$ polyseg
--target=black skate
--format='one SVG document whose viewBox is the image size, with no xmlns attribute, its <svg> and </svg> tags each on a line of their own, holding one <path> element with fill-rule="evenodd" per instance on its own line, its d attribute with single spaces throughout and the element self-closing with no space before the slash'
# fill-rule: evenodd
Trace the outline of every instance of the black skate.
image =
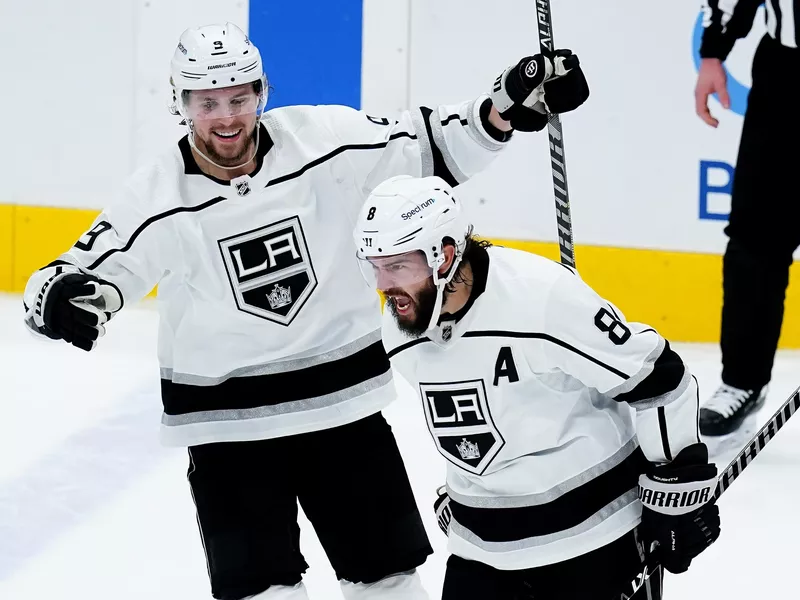
<svg viewBox="0 0 800 600">
<path fill-rule="evenodd" d="M 722 436 L 730 434 L 739 430 L 746 418 L 760 409 L 764 404 L 766 398 L 767 386 L 753 390 L 744 390 L 727 385 L 723 383 L 700 410 L 699 417 L 700 433 L 705 436 Z"/>
</svg>

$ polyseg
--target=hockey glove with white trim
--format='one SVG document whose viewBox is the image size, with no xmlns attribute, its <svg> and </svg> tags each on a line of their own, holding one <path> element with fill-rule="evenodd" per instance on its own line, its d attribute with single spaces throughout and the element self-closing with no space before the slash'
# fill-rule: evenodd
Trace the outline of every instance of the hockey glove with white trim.
<svg viewBox="0 0 800 600">
<path fill-rule="evenodd" d="M 450 498 L 446 491 L 446 486 L 442 486 L 437 489 L 437 499 L 434 504 L 434 508 L 439 526 L 445 535 L 448 535 L 449 526 L 452 518 L 452 513 L 450 507 Z"/>
<path fill-rule="evenodd" d="M 569 50 L 557 50 L 551 59 L 541 54 L 526 57 L 516 64 L 506 69 L 495 81 L 490 96 L 493 104 L 503 119 L 509 122 L 514 129 L 521 131 L 539 131 L 546 127 L 548 119 L 547 113 L 563 113 L 576 109 L 585 102 L 589 95 L 588 84 L 581 69 L 578 57 Z"/>
<path fill-rule="evenodd" d="M 122 307 L 122 297 L 117 287 L 93 275 L 77 272 L 62 272 L 49 279 L 42 287 L 37 298 L 36 304 L 32 309 L 33 322 L 42 333 L 54 339 L 61 339 L 85 351 L 91 351 L 96 345 L 97 340 L 105 334 L 104 324 Z"/>
<path fill-rule="evenodd" d="M 699 443 L 684 448 L 670 463 L 653 468 L 650 473 L 641 475 L 639 481 L 639 496 L 643 506 L 641 531 L 648 548 L 653 542 L 657 543 L 656 555 L 663 567 L 672 573 L 680 573 L 687 570 L 692 560 L 714 542 L 721 535 L 719 510 L 713 497 L 717 481 L 717 467 L 708 463 L 708 452 L 705 444 Z"/>
</svg>

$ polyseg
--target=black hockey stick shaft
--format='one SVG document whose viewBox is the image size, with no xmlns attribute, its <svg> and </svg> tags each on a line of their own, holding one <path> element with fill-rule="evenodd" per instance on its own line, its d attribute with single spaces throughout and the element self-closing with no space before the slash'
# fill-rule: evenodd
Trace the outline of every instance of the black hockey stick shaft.
<svg viewBox="0 0 800 600">
<path fill-rule="evenodd" d="M 798 387 L 757 433 L 751 439 L 729 464 L 719 477 L 713 497 L 715 501 L 729 488 L 733 481 L 739 477 L 744 470 L 762 450 L 765 446 L 800 408 L 800 387 Z M 647 565 L 642 573 L 638 575 L 632 583 L 633 593 L 637 592 L 648 578 L 659 569 L 659 564 Z M 621 598 L 628 598 L 624 593 Z"/>
<path fill-rule="evenodd" d="M 548 132 L 552 173 L 556 207 L 556 216 L 561 264 L 576 268 L 575 260 L 572 227 L 567 180 L 566 162 L 564 150 L 562 125 L 559 115 L 551 114 L 548 123 Z M 552 56 L 555 48 L 553 42 L 550 0 L 536 0 L 538 28 L 538 33 L 541 55 Z"/>
<path fill-rule="evenodd" d="M 732 461 L 721 475 L 718 480 L 714 495 L 715 499 L 719 498 L 729 487 L 732 483 L 752 461 L 755 457 L 797 411 L 800 406 L 800 386 L 792 394 L 774 414 L 770 420 L 760 429 Z"/>
</svg>

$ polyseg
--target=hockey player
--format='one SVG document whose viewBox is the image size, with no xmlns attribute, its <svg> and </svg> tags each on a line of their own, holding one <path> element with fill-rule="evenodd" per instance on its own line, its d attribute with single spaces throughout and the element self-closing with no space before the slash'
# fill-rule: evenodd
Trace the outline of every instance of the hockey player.
<svg viewBox="0 0 800 600">
<path fill-rule="evenodd" d="M 34 332 L 91 351 L 111 317 L 158 286 L 160 319 L 158 352 L 163 406 L 162 431 L 165 444 L 189 447 L 189 477 L 214 598 L 307 599 L 301 579 L 307 565 L 299 549 L 298 500 L 315 529 L 348 598 L 427 599 L 415 570 L 432 553 L 392 432 L 380 413 L 394 398 L 392 372 L 380 338 L 380 308 L 377 294 L 364 283 L 352 253 L 351 233 L 355 217 L 371 187 L 394 174 L 440 175 L 455 185 L 488 165 L 506 145 L 514 130 L 543 130 L 548 112 L 567 112 L 585 102 L 589 92 L 575 56 L 564 50 L 547 59 L 537 54 L 505 70 L 489 93 L 455 106 L 423 107 L 391 118 L 376 118 L 345 106 L 289 107 L 263 112 L 268 90 L 259 51 L 239 28 L 229 23 L 190 29 L 182 34 L 171 62 L 174 108 L 189 130 L 173 149 L 133 175 L 120 194 L 69 251 L 31 277 L 25 293 L 26 325 Z"/>
<path fill-rule="evenodd" d="M 712 498 L 717 472 L 698 436 L 697 383 L 668 342 L 649 326 L 627 322 L 617 308 L 593 292 L 572 269 L 530 253 L 493 246 L 473 237 L 451 187 L 440 178 L 397 176 L 376 187 L 361 210 L 355 230 L 357 252 L 366 279 L 387 296 L 382 337 L 393 366 L 419 391 L 423 411 L 436 447 L 447 461 L 447 486 L 435 505 L 441 526 L 450 536 L 443 600 L 502 599 L 617 600 L 628 597 L 659 598 L 661 574 L 651 576 L 654 559 L 674 574 L 687 570 L 692 559 L 717 539 L 720 532 L 718 509 Z"/>
</svg>

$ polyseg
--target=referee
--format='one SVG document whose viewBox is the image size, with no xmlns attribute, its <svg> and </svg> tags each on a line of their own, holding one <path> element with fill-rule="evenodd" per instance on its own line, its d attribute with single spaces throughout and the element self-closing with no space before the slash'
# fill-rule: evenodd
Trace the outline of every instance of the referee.
<svg viewBox="0 0 800 600">
<path fill-rule="evenodd" d="M 800 74 L 800 0 L 709 0 L 704 3 L 704 30 L 700 52 L 702 59 L 695 92 L 696 112 L 703 121 L 716 128 L 718 123 L 707 107 L 709 94 L 717 93 L 723 108 L 730 108 L 723 63 L 737 39 L 745 37 L 751 28 L 759 6 L 765 3 L 768 32 L 759 43 L 752 66 L 752 84 L 742 131 L 733 183 L 731 213 L 725 232 L 729 239 L 723 261 L 723 303 L 721 327 L 722 384 L 700 411 L 700 432 L 707 436 L 721 436 L 737 430 L 745 418 L 763 405 L 769 383 L 783 318 L 785 295 L 793 253 L 800 244 L 800 104 L 798 97 Z"/>
</svg>

